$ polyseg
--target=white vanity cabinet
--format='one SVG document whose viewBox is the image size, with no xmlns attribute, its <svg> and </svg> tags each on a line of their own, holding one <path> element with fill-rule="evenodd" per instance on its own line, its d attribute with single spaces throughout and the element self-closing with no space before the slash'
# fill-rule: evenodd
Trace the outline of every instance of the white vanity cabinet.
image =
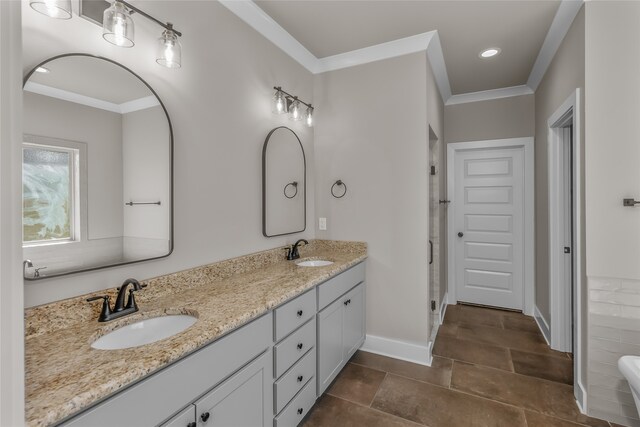
<svg viewBox="0 0 640 427">
<path fill-rule="evenodd" d="M 269 313 L 257 319 L 144 379 L 69 420 L 63 425 L 72 427 L 131 426 L 141 427 L 160 425 L 179 411 L 178 418 L 181 423 L 193 402 L 204 404 L 203 411 L 198 408 L 197 418 L 207 409 L 213 408 L 217 398 L 221 414 L 228 410 L 239 400 L 239 396 L 252 395 L 255 407 L 264 408 L 268 415 L 264 422 L 256 426 L 270 426 L 272 422 L 272 376 L 271 372 L 272 314 Z M 177 418 L 172 418 L 169 425 L 173 427 L 194 427 L 188 424 L 175 424 Z M 220 425 L 211 422 L 205 425 L 199 418 L 198 426 Z M 213 399 L 204 403 L 206 397 L 216 395 Z M 247 374 L 252 381 L 241 381 Z M 257 383 L 260 379 L 264 384 Z"/>
<path fill-rule="evenodd" d="M 71 427 L 131 426 L 194 427 L 295 427 L 301 422 L 315 404 L 316 397 L 321 395 L 365 340 L 365 268 L 362 262 L 310 290 L 286 302 L 268 313 L 119 392 L 106 400 L 66 421 L 63 425 Z"/>
<path fill-rule="evenodd" d="M 365 301 L 364 264 L 362 263 L 322 284 L 318 288 L 319 312 L 317 318 L 318 341 L 317 346 L 317 395 L 320 396 L 332 382 L 351 357 L 364 341 L 365 337 Z"/>
<path fill-rule="evenodd" d="M 294 427 L 304 418 L 315 402 L 316 341 L 316 315 L 317 311 L 316 290 L 312 289 L 275 309 L 274 324 L 274 368 L 273 372 L 274 380 L 274 427 Z"/>
</svg>

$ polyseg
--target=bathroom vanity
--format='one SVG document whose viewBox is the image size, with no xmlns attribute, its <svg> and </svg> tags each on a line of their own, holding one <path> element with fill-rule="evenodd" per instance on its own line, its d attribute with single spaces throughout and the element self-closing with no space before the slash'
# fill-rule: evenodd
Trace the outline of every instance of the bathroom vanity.
<svg viewBox="0 0 640 427">
<path fill-rule="evenodd" d="M 295 261 L 285 261 L 282 248 L 263 252 L 141 282 L 149 286 L 137 296 L 141 311 L 124 319 L 98 324 L 96 306 L 81 316 L 96 315 L 92 320 L 75 319 L 62 327 L 54 316 L 74 304 L 74 299 L 35 308 L 27 312 L 27 425 L 99 426 L 104 425 L 158 425 L 179 427 L 244 425 L 249 426 L 295 426 L 306 416 L 313 405 L 365 340 L 365 273 L 366 245 L 352 242 L 315 241 L 301 250 L 302 259 Z M 90 347 L 97 338 L 124 325 L 165 314 L 189 314 L 199 318 L 193 326 L 174 336 L 148 345 L 118 350 L 97 350 Z M 296 262 L 319 258 L 330 260 L 333 264 L 320 267 L 301 267 Z"/>
</svg>

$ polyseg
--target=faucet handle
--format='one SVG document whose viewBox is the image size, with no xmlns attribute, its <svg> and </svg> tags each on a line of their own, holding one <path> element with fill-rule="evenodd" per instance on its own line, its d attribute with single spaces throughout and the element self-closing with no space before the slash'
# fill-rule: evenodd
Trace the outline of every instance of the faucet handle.
<svg viewBox="0 0 640 427">
<path fill-rule="evenodd" d="M 103 303 L 100 315 L 98 321 L 100 322 L 104 322 L 110 319 L 111 314 L 110 301 L 110 297 L 107 295 L 103 295 L 101 296 L 96 296 L 87 298 L 86 302 L 92 302 L 98 300 L 103 299 Z"/>
</svg>

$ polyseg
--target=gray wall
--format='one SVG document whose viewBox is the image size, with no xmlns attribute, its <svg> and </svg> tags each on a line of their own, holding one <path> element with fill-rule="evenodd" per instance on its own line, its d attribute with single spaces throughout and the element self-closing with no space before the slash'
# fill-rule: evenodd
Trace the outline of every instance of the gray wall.
<svg viewBox="0 0 640 427">
<path fill-rule="evenodd" d="M 444 122 L 446 139 L 447 143 L 522 137 L 529 137 L 534 135 L 534 109 L 535 99 L 533 94 L 520 96 L 445 106 L 445 117 Z"/>
<path fill-rule="evenodd" d="M 535 123 L 534 118 L 535 111 L 534 106 L 536 101 L 533 94 L 514 97 L 452 105 L 444 105 L 444 139 L 447 144 L 451 143 L 534 136 Z M 447 278 L 448 266 L 447 239 L 443 239 L 444 243 L 443 248 L 444 252 L 441 258 L 441 277 Z M 447 195 L 446 182 L 446 146 L 443 146 L 442 160 L 442 177 L 441 182 L 443 195 Z M 447 230 L 447 210 L 450 205 L 444 205 L 443 212 L 444 218 L 441 236 L 446 236 Z"/>
<path fill-rule="evenodd" d="M 367 262 L 367 334 L 426 345 L 430 329 L 429 321 L 427 276 L 428 196 L 427 173 L 428 119 L 427 57 L 423 52 L 321 74 L 316 77 L 315 98 L 318 110 L 315 132 L 317 172 L 316 198 L 317 216 L 327 218 L 327 231 L 318 231 L 318 237 L 364 241 L 368 243 L 369 258 Z M 336 199 L 331 196 L 330 188 L 335 179 L 341 179 L 349 186 L 345 198 Z"/>
<path fill-rule="evenodd" d="M 582 121 L 583 125 L 580 144 L 584 145 L 584 104 L 585 70 L 584 66 L 585 56 L 585 14 L 583 8 L 576 17 L 570 29 L 555 56 L 535 94 L 535 120 L 536 203 L 536 305 L 545 320 L 550 324 L 549 260 L 548 256 L 549 234 L 548 211 L 548 151 L 547 147 L 548 127 L 547 120 L 578 87 L 582 92 Z"/>
<path fill-rule="evenodd" d="M 640 89 L 640 2 L 610 1 L 610 2 L 586 2 L 585 68 L 586 90 L 585 186 L 586 222 L 586 269 L 589 291 L 589 343 L 588 402 L 590 415 L 606 418 L 619 424 L 640 426 L 640 420 L 628 386 L 616 367 L 617 358 L 623 354 L 640 355 L 640 300 L 640 208 L 623 207 L 621 199 L 629 197 L 640 199 L 640 104 L 638 96 Z"/>
<path fill-rule="evenodd" d="M 272 87 L 279 84 L 308 102 L 313 102 L 313 75 L 217 2 L 185 1 L 145 1 L 145 10 L 154 16 L 169 17 L 183 33 L 183 68 L 171 71 L 158 65 L 153 61 L 157 36 L 156 27 L 139 26 L 136 32 L 136 46 L 131 49 L 118 48 L 104 41 L 99 26 L 77 17 L 67 21 L 51 19 L 32 10 L 27 3 L 23 4 L 24 72 L 46 58 L 67 52 L 89 52 L 116 60 L 138 73 L 157 91 L 167 108 L 173 124 L 175 141 L 174 166 L 175 249 L 171 256 L 161 260 L 25 284 L 25 305 L 30 306 L 119 285 L 126 277 L 147 278 L 290 243 L 301 237 L 314 238 L 313 132 L 300 122 L 294 123 L 271 112 Z M 307 154 L 309 185 L 307 232 L 278 238 L 263 238 L 261 231 L 261 148 L 269 129 L 286 124 L 298 133 Z"/>
<path fill-rule="evenodd" d="M 549 269 L 548 247 L 549 243 L 548 200 L 548 151 L 547 147 L 548 131 L 548 119 L 578 87 L 581 91 L 582 117 L 581 139 L 578 143 L 584 146 L 585 62 L 585 13 L 584 6 L 575 19 L 548 69 L 535 94 L 535 107 L 536 131 L 535 136 L 536 192 L 536 306 L 547 323 L 551 325 L 550 306 Z M 587 318 L 583 315 L 581 355 L 587 355 Z M 587 297 L 586 286 L 586 278 L 582 270 L 583 298 L 583 312 L 586 312 Z M 585 385 L 587 362 L 583 360 L 580 381 Z M 582 253 L 577 255 L 582 257 L 584 266 L 585 249 L 583 244 Z M 579 160 L 584 167 L 584 157 Z M 584 233 L 584 214 L 582 232 Z M 584 183 L 584 172 L 581 180 Z M 584 202 L 581 210 L 584 213 Z M 584 200 L 584 185 L 583 186 L 583 202 Z"/>
</svg>

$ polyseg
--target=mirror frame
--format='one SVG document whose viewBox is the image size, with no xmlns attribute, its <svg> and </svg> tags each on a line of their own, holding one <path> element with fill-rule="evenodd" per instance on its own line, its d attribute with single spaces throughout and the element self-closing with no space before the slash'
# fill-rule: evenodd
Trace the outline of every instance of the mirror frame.
<svg viewBox="0 0 640 427">
<path fill-rule="evenodd" d="M 271 130 L 268 134 L 263 145 L 262 156 L 262 232 L 264 237 L 274 237 L 304 232 L 306 229 L 307 221 L 307 207 L 306 203 L 307 199 L 307 185 L 306 155 L 302 144 L 297 134 L 291 129 L 285 126 L 280 126 Z M 304 172 L 304 203 L 304 225 L 302 229 L 290 232 L 278 234 L 267 234 L 266 223 L 266 170 L 267 172 L 266 157 L 268 143 L 271 135 L 279 129 L 285 129 L 290 131 L 296 138 L 302 151 Z"/>
<path fill-rule="evenodd" d="M 37 68 L 57 59 L 68 57 L 77 56 L 93 58 L 106 61 L 122 68 L 130 73 L 146 86 L 157 99 L 166 117 L 169 128 L 169 240 L 169 250 L 167 254 L 155 257 L 123 262 L 107 264 L 99 266 L 74 270 L 48 275 L 37 277 L 26 277 L 23 270 L 23 279 L 29 281 L 36 281 L 65 276 L 78 273 L 94 271 L 102 269 L 132 264 L 165 258 L 171 255 L 174 249 L 174 159 L 174 140 L 172 123 L 165 105 L 154 89 L 141 77 L 130 69 L 114 60 L 104 57 L 96 55 L 84 53 L 69 53 L 53 56 L 39 63 L 30 70 L 23 79 L 23 90 L 30 77 L 34 74 Z"/>
</svg>

